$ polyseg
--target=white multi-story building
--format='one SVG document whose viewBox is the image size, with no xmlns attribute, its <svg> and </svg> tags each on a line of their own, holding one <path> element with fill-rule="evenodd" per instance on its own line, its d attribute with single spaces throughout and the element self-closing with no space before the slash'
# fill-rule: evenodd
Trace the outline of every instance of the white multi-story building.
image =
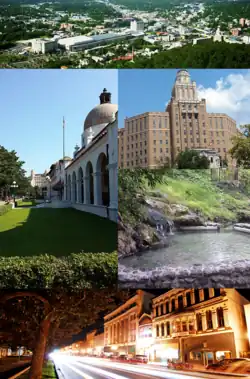
<svg viewBox="0 0 250 379">
<path fill-rule="evenodd" d="M 40 53 L 44 54 L 55 51 L 57 48 L 57 42 L 54 40 L 41 39 L 37 39 L 32 41 L 32 51 L 35 53 Z"/>
<path fill-rule="evenodd" d="M 66 38 L 62 38 L 58 40 L 58 44 L 66 50 L 74 52 L 99 46 L 106 45 L 104 44 L 109 43 L 133 37 L 132 36 L 132 35 L 128 33 L 107 33 L 98 35 L 90 36 L 86 36 L 84 35 Z"/>
<path fill-rule="evenodd" d="M 38 187 L 39 189 L 39 194 L 44 197 L 46 197 L 48 196 L 49 186 L 48 174 L 47 170 L 42 174 L 35 174 L 34 170 L 31 170 L 31 186 L 34 187 Z"/>
<path fill-rule="evenodd" d="M 131 31 L 138 32 L 144 32 L 144 22 L 140 20 L 132 20 L 130 24 L 130 27 Z"/>
<path fill-rule="evenodd" d="M 52 200 L 63 200 L 64 196 L 64 186 L 65 172 L 65 168 L 69 165 L 72 160 L 71 158 L 66 156 L 62 159 L 51 165 L 50 170 L 47 174 L 50 180 L 49 181 L 49 186 L 48 197 Z"/>
<path fill-rule="evenodd" d="M 118 136 L 117 105 L 111 103 L 111 95 L 105 88 L 100 96 L 100 104 L 93 108 L 88 114 L 84 123 L 84 130 L 82 134 L 81 148 L 75 152 L 74 157 L 70 163 L 65 167 L 64 194 L 64 201 L 76 209 L 93 213 L 117 222 L 118 200 L 118 179 L 117 175 L 118 159 Z"/>
<path fill-rule="evenodd" d="M 246 44 L 250 44 L 250 36 L 243 36 L 242 41 Z"/>
</svg>

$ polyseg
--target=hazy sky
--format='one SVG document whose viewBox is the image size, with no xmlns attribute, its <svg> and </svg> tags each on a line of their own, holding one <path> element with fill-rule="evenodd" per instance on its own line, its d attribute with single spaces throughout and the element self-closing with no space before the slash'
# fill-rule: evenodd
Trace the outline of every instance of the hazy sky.
<svg viewBox="0 0 250 379">
<path fill-rule="evenodd" d="M 237 121 L 237 125 L 246 123 L 250 123 L 250 70 L 198 69 L 189 70 L 192 80 L 196 81 L 199 92 L 199 97 L 207 99 L 207 110 L 210 112 L 226 113 Z M 149 111 L 164 111 L 166 105 L 171 97 L 171 93 L 175 78 L 178 70 L 172 69 L 137 69 L 135 70 L 119 70 L 119 127 L 124 127 L 124 118 Z"/>
<path fill-rule="evenodd" d="M 99 103 L 99 96 L 105 86 L 112 94 L 112 102 L 118 104 L 118 76 L 116 70 L 76 70 L 32 70 L 0 70 L 0 144 L 9 150 L 15 150 L 20 158 L 26 162 L 24 167 L 29 173 L 32 168 L 36 173 L 41 173 L 56 161 L 62 158 L 62 121 L 64 115 L 66 123 L 65 133 L 66 137 L 66 146 L 65 151 L 66 155 L 72 156 L 76 142 L 80 146 L 84 120 L 90 110 Z"/>
</svg>

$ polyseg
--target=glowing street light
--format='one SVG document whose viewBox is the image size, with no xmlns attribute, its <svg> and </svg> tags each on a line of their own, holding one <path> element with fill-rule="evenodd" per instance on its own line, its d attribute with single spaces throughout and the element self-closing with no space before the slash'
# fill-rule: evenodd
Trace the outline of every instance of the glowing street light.
<svg viewBox="0 0 250 379">
<path fill-rule="evenodd" d="M 14 206 L 15 208 L 15 188 L 16 188 L 20 187 L 16 184 L 16 181 L 13 181 L 12 185 L 9 186 L 14 189 L 13 192 Z"/>
</svg>

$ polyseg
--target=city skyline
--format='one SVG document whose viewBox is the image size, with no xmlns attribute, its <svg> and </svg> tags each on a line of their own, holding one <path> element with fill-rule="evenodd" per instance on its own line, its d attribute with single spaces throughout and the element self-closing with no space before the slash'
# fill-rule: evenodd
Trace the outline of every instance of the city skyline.
<svg viewBox="0 0 250 379">
<path fill-rule="evenodd" d="M 249 123 L 250 117 L 250 110 L 248 106 L 250 98 L 250 70 L 232 69 L 233 70 L 221 69 L 189 69 L 191 80 L 196 82 L 200 100 L 205 97 L 207 105 L 207 112 L 214 113 L 226 113 L 237 122 L 237 127 L 245 123 Z M 119 84 L 119 128 L 124 127 L 124 118 L 131 117 L 146 112 L 164 112 L 167 105 L 171 98 L 171 93 L 175 80 L 178 69 L 138 69 L 136 70 L 119 70 L 118 78 Z M 133 83 L 133 90 L 131 90 L 131 83 Z"/>
<path fill-rule="evenodd" d="M 116 70 L 43 70 L 3 70 L 0 75 L 2 94 L 1 100 L 2 110 L 0 116 L 0 124 L 8 127 L 2 128 L 1 143 L 8 150 L 15 150 L 22 161 L 26 161 L 24 167 L 29 176 L 32 169 L 37 173 L 42 173 L 55 162 L 62 158 L 63 152 L 63 116 L 65 120 L 65 155 L 73 156 L 74 147 L 77 143 L 80 147 L 84 120 L 91 109 L 99 103 L 99 96 L 105 86 L 112 95 L 112 103 L 118 103 L 118 86 Z"/>
</svg>

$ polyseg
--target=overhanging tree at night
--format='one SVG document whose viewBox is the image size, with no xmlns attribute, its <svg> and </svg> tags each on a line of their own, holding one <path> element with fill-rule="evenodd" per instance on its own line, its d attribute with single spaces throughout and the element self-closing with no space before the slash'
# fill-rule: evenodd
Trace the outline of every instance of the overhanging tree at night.
<svg viewBox="0 0 250 379">
<path fill-rule="evenodd" d="M 29 378 L 36 379 L 41 379 L 44 360 L 49 352 L 55 347 L 61 346 L 72 340 L 72 336 L 81 332 L 83 328 L 88 326 L 100 318 L 100 312 L 113 310 L 121 302 L 128 299 L 131 294 L 127 291 L 118 291 L 114 288 L 102 290 L 88 290 L 68 293 L 64 292 L 48 291 L 30 292 L 26 291 L 1 293 L 0 302 L 0 329 L 6 332 L 0 335 L 0 343 L 7 343 L 14 348 L 18 346 L 24 346 L 33 351 L 31 366 L 29 373 Z"/>
</svg>

